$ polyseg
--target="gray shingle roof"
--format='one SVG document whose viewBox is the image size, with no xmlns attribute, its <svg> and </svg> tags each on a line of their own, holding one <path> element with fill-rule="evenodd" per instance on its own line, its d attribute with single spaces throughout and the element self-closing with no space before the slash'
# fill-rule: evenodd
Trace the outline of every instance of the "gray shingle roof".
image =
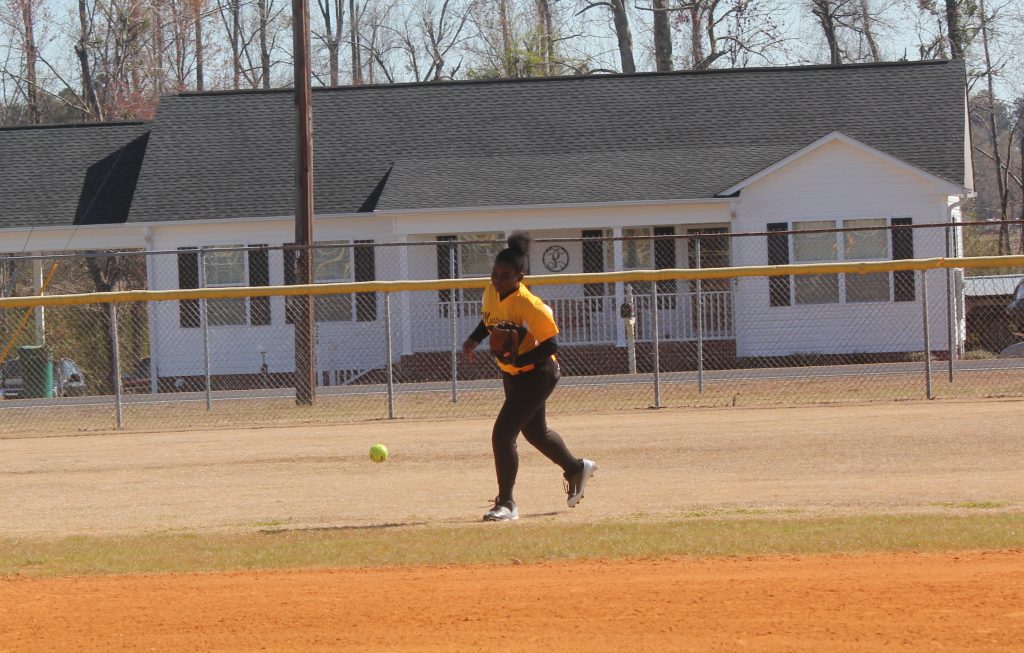
<svg viewBox="0 0 1024 653">
<path fill-rule="evenodd" d="M 964 182 L 964 64 L 960 62 L 918 62 L 831 67 L 823 66 L 330 88 L 313 89 L 315 209 L 318 214 L 374 210 L 710 198 L 832 131 L 838 131 L 958 185 Z M 129 222 L 142 222 L 293 215 L 294 209 L 294 112 L 292 91 L 280 90 L 180 94 L 162 98 L 153 124 L 0 130 L 0 226 L 123 221 L 130 200 Z M 146 155 L 136 187 L 131 165 Z"/>
<path fill-rule="evenodd" d="M 956 184 L 964 183 L 964 104 L 966 77 L 963 62 L 919 62 L 833 67 L 829 66 L 333 88 L 313 89 L 315 210 L 318 214 L 364 210 L 463 207 L 711 197 L 835 129 Z M 281 90 L 176 95 L 162 98 L 130 221 L 151 221 L 293 214 L 294 111 L 291 91 Z"/>
<path fill-rule="evenodd" d="M 378 209 L 490 206 L 579 202 L 613 202 L 627 200 L 678 200 L 684 182 L 688 198 L 709 198 L 722 190 L 721 179 L 733 176 L 734 161 L 741 160 L 756 170 L 766 167 L 793 152 L 783 144 L 766 145 L 607 151 L 406 159 L 397 160 L 377 205 Z"/>
<path fill-rule="evenodd" d="M 150 126 L 144 122 L 45 126 L 0 129 L 0 227 L 31 227 L 119 223 L 126 222 L 146 146 Z"/>
</svg>

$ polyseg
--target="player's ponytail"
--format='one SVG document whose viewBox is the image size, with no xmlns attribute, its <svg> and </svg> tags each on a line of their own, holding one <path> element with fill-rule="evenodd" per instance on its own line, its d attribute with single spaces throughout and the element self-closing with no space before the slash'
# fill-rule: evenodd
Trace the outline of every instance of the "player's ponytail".
<svg viewBox="0 0 1024 653">
<path fill-rule="evenodd" d="M 526 232 L 516 231 L 509 235 L 507 240 L 508 246 L 498 253 L 495 260 L 506 264 L 513 268 L 517 273 L 525 272 L 527 265 L 530 244 L 532 239 Z"/>
</svg>

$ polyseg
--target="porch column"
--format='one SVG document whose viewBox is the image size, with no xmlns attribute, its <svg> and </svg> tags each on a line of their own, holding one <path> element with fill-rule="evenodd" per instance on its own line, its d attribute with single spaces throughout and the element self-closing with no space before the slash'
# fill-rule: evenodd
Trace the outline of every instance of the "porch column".
<svg viewBox="0 0 1024 653">
<path fill-rule="evenodd" d="M 45 308 L 41 306 L 34 307 L 35 339 L 35 345 L 40 346 L 45 345 Z M 35 257 L 32 261 L 32 274 L 34 290 L 34 295 L 38 296 L 42 294 L 44 281 L 43 270 L 43 261 Z"/>
<path fill-rule="evenodd" d="M 616 334 L 616 345 L 620 347 L 626 346 L 626 341 L 624 329 L 622 327 L 619 315 L 619 308 L 625 300 L 624 288 L 622 282 L 615 282 L 615 301 L 610 316 L 614 324 L 614 331 Z M 613 240 L 613 257 L 614 271 L 623 271 L 623 244 L 621 240 Z M 615 226 L 612 231 L 614 238 L 619 239 L 622 235 L 622 226 Z"/>
</svg>

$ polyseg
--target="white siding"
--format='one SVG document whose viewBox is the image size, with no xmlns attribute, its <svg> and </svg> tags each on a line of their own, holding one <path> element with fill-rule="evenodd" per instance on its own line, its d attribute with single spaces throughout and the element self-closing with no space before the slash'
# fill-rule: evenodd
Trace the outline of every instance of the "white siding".
<svg viewBox="0 0 1024 653">
<path fill-rule="evenodd" d="M 844 142 L 831 142 L 743 189 L 738 204 L 734 232 L 764 232 L 769 223 L 809 220 L 837 220 L 864 218 L 912 218 L 914 224 L 941 223 L 947 220 L 947 190 L 923 174 L 889 162 Z M 859 353 L 923 351 L 921 289 L 918 280 L 914 302 L 863 303 L 770 307 L 767 279 L 745 279 L 736 286 L 735 317 L 738 356 L 774 356 L 801 353 Z M 929 273 L 929 298 L 932 349 L 946 349 L 946 321 L 944 273 Z M 942 229 L 914 229 L 914 258 L 945 256 Z M 734 247 L 734 265 L 767 265 L 767 243 L 761 238 L 757 247 Z"/>
<path fill-rule="evenodd" d="M 216 374 L 257 374 L 262 362 L 260 350 L 266 350 L 269 369 L 271 373 L 292 371 L 294 358 L 294 328 L 285 321 L 284 297 L 272 297 L 271 302 L 271 325 L 213 326 L 209 328 L 211 370 Z M 213 223 L 160 225 L 153 228 L 152 250 L 171 250 L 201 243 L 207 246 L 264 244 L 274 246 L 294 241 L 294 224 L 291 220 L 231 221 Z M 378 296 L 377 322 L 358 322 L 318 323 L 317 357 L 319 370 L 346 370 L 379 367 L 384 359 L 385 343 L 382 327 L 384 316 L 382 298 Z M 199 375 L 203 373 L 203 334 L 201 328 L 180 328 L 178 302 L 158 302 L 153 308 L 152 355 L 159 376 Z M 314 230 L 316 241 L 366 239 L 386 242 L 393 240 L 389 222 L 368 216 L 355 218 L 318 218 Z M 151 279 L 153 290 L 178 288 L 177 255 L 169 254 L 151 257 Z M 376 252 L 378 278 L 386 278 L 397 269 L 398 248 L 378 248 Z M 270 284 L 284 284 L 283 255 L 279 249 L 269 252 Z"/>
</svg>

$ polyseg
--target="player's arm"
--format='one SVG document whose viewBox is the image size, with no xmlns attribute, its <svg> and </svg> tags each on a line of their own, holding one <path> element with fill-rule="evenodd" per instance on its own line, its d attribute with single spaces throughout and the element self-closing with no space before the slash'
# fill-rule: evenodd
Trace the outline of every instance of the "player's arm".
<svg viewBox="0 0 1024 653">
<path fill-rule="evenodd" d="M 516 357 L 514 365 L 517 367 L 522 367 L 532 364 L 538 364 L 558 352 L 557 336 L 553 336 L 542 342 L 536 347 L 525 353 L 521 354 Z"/>
<path fill-rule="evenodd" d="M 462 348 L 464 355 L 471 360 L 475 360 L 475 349 L 483 339 L 487 337 L 488 331 L 482 320 L 481 320 L 477 326 L 467 339 L 463 343 Z"/>
<path fill-rule="evenodd" d="M 515 363 L 516 367 L 539 363 L 555 354 L 558 348 L 556 337 L 559 331 L 550 308 L 542 304 L 534 304 L 524 312 L 523 318 L 529 332 L 538 341 L 538 345 L 532 349 L 516 357 Z"/>
</svg>

